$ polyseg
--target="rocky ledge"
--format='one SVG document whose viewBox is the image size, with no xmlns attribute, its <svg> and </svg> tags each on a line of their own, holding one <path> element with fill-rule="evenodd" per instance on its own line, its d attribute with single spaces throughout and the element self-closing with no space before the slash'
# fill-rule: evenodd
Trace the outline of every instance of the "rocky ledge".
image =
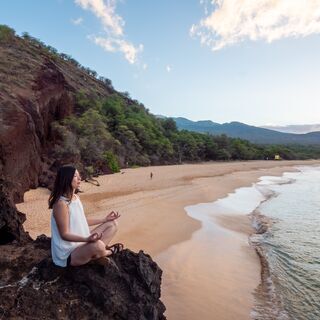
<svg viewBox="0 0 320 320">
<path fill-rule="evenodd" d="M 165 319 L 164 313 L 165 307 L 160 299 L 160 288 L 162 271 L 152 259 L 142 251 L 135 253 L 127 249 L 113 256 L 107 265 L 89 264 L 79 267 L 61 268 L 54 266 L 50 257 L 50 239 L 42 235 L 35 241 L 31 241 L 22 247 L 17 243 L 10 244 L 1 246 L 0 264 L 0 319 L 130 319 L 134 320 L 141 319 Z"/>
</svg>

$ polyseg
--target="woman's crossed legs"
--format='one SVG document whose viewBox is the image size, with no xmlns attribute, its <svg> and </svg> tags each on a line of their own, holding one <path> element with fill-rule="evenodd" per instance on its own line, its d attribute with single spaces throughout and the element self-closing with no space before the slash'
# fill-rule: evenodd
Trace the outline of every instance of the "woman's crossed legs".
<svg viewBox="0 0 320 320">
<path fill-rule="evenodd" d="M 87 263 L 91 260 L 93 260 L 111 255 L 112 253 L 111 251 L 106 249 L 106 247 L 117 232 L 117 220 L 109 221 L 101 224 L 91 231 L 93 233 L 97 233 L 102 235 L 101 239 L 94 242 L 89 242 L 82 245 L 76 248 L 71 254 L 71 266 L 79 266 Z"/>
</svg>

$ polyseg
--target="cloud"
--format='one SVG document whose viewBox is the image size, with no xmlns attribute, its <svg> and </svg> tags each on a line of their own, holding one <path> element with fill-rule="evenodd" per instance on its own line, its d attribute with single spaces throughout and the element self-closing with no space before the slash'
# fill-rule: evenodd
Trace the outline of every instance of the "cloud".
<svg viewBox="0 0 320 320">
<path fill-rule="evenodd" d="M 71 19 L 71 21 L 74 25 L 78 25 L 82 24 L 83 20 L 84 19 L 80 17 L 77 19 Z"/>
<path fill-rule="evenodd" d="M 117 0 L 75 0 L 75 3 L 80 6 L 85 10 L 90 10 L 99 19 L 102 24 L 106 36 L 89 36 L 89 39 L 93 40 L 96 44 L 100 46 L 105 50 L 109 52 L 119 52 L 123 53 L 125 58 L 129 63 L 133 64 L 137 62 L 138 58 L 138 54 L 143 51 L 143 45 L 135 46 L 131 43 L 124 39 L 124 30 L 125 22 L 121 16 L 116 13 L 116 8 Z"/>
<path fill-rule="evenodd" d="M 144 63 L 142 67 L 144 71 L 145 70 L 148 68 L 148 65 Z"/>
<path fill-rule="evenodd" d="M 97 45 L 101 46 L 103 49 L 109 52 L 121 52 L 124 54 L 127 61 L 132 64 L 136 62 L 138 53 L 143 51 L 143 45 L 138 45 L 140 46 L 136 47 L 130 43 L 124 40 L 115 38 L 106 38 L 102 37 L 90 36 L 89 38 L 94 41 Z"/>
<path fill-rule="evenodd" d="M 101 21 L 105 30 L 109 33 L 119 36 L 123 35 L 123 27 L 125 23 L 121 17 L 115 13 L 116 0 L 107 0 L 107 4 L 102 0 L 75 0 L 75 3 L 82 7 L 83 9 L 92 11 Z"/>
<path fill-rule="evenodd" d="M 166 68 L 166 70 L 168 73 L 171 72 L 172 68 L 170 65 L 167 65 Z"/>
<path fill-rule="evenodd" d="M 216 0 L 211 1 L 211 13 L 206 16 L 197 24 L 192 25 L 190 32 L 191 36 L 200 38 L 201 43 L 209 46 L 214 50 L 218 50 L 224 47 L 248 40 L 263 40 L 269 42 L 284 38 L 293 37 L 297 38 L 320 33 L 320 0 Z M 205 6 L 205 12 L 207 9 L 208 1 L 200 0 L 200 3 Z"/>
</svg>

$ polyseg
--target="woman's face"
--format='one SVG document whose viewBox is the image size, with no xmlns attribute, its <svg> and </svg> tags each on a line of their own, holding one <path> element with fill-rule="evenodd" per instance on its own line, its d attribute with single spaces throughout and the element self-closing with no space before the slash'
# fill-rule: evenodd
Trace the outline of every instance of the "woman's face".
<svg viewBox="0 0 320 320">
<path fill-rule="evenodd" d="M 78 189 L 80 185 L 81 181 L 81 177 L 78 171 L 79 170 L 76 170 L 71 184 L 73 189 Z"/>
</svg>

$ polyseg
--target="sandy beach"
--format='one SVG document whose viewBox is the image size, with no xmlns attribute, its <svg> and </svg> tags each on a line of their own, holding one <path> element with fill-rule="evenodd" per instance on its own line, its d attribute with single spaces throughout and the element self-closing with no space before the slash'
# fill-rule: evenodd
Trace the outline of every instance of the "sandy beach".
<svg viewBox="0 0 320 320">
<path fill-rule="evenodd" d="M 87 216 L 104 216 L 111 210 L 119 211 L 121 215 L 119 222 L 119 231 L 115 239 L 134 251 L 142 250 L 151 255 L 163 270 L 162 299 L 167 308 L 166 316 L 170 319 L 249 319 L 253 301 L 252 293 L 260 282 L 260 263 L 255 251 L 248 245 L 248 235 L 253 232 L 249 218 L 245 215 L 232 216 L 227 213 L 216 217 L 209 234 L 200 221 L 187 215 L 185 207 L 198 204 L 211 202 L 225 197 L 236 189 L 257 182 L 259 177 L 269 175 L 279 176 L 284 172 L 294 171 L 296 165 L 319 165 L 320 161 L 249 161 L 247 162 L 219 162 L 126 169 L 117 174 L 98 177 L 100 187 L 83 181 L 80 195 Z M 28 216 L 24 226 L 33 238 L 43 233 L 50 236 L 50 212 L 47 208 L 48 189 L 39 188 L 25 193 L 24 202 L 17 205 L 18 209 Z M 154 173 L 151 180 L 150 172 Z"/>
</svg>

